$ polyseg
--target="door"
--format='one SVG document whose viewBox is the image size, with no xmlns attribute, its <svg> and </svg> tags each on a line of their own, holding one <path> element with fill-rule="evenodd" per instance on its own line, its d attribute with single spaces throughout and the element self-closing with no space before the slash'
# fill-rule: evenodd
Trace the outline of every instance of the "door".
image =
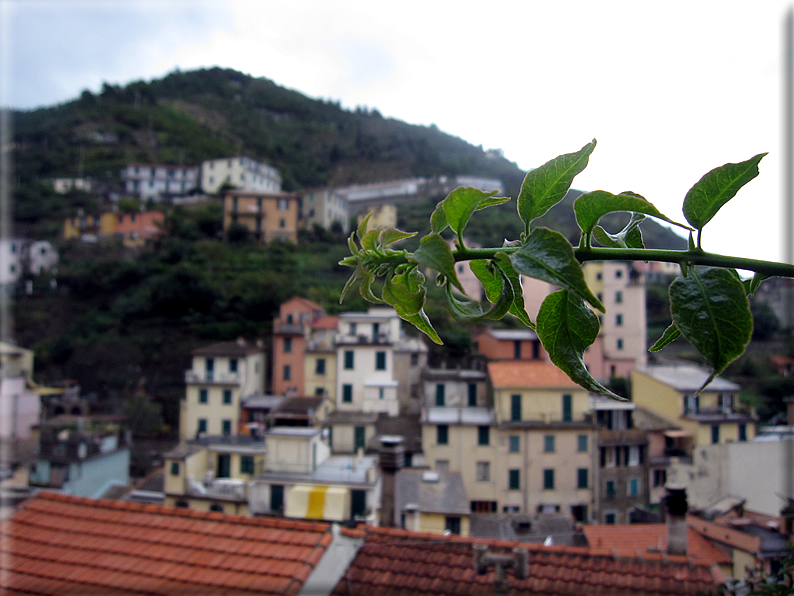
<svg viewBox="0 0 794 596">
<path fill-rule="evenodd" d="M 270 485 L 270 513 L 282 514 L 284 506 L 284 485 Z"/>
<path fill-rule="evenodd" d="M 218 454 L 217 461 L 216 478 L 229 478 L 231 470 L 230 454 Z"/>
<path fill-rule="evenodd" d="M 358 451 L 359 448 L 364 449 L 365 447 L 365 427 L 358 426 L 354 428 L 354 451 Z"/>
<path fill-rule="evenodd" d="M 357 516 L 364 516 L 366 513 L 366 492 L 363 490 L 351 490 L 351 519 L 353 519 Z"/>
</svg>

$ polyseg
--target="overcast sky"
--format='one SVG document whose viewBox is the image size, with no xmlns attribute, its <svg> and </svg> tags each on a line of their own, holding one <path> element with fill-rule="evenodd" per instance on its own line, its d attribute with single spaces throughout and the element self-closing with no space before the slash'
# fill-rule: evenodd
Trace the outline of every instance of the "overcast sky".
<svg viewBox="0 0 794 596">
<path fill-rule="evenodd" d="M 416 124 L 436 124 L 441 130 L 487 148 L 500 148 L 523 169 L 535 167 L 558 154 L 575 151 L 595 136 L 599 142 L 587 169 L 573 184 L 582 190 L 638 191 L 672 219 L 682 220 L 681 203 L 687 190 L 711 168 L 768 151 L 760 173 L 704 230 L 705 250 L 769 260 L 784 260 L 781 183 L 782 156 L 782 73 L 784 16 L 791 4 L 774 0 L 749 5 L 747 1 L 631 2 L 412 1 L 390 2 L 354 1 L 186 0 L 0 0 L 0 105 L 20 108 L 47 106 L 76 98 L 83 89 L 98 91 L 103 82 L 118 84 L 161 77 L 175 69 L 221 66 L 264 77 L 313 97 L 340 100 L 345 107 L 370 106 L 385 115 Z"/>
</svg>

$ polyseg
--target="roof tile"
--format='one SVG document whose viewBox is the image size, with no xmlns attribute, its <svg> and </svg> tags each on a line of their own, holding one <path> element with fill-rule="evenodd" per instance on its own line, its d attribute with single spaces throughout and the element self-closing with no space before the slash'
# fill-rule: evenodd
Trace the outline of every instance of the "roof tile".
<svg viewBox="0 0 794 596">
<path fill-rule="evenodd" d="M 0 543 L 12 559 L 11 570 L 7 573 L 6 584 L 14 589 L 43 593 L 198 593 L 215 593 L 226 590 L 239 594 L 277 594 L 300 587 L 330 543 L 329 524 L 294 522 L 284 523 L 271 519 L 256 519 L 108 500 L 96 500 L 44 492 L 25 502 L 13 517 L 0 523 Z"/>
</svg>

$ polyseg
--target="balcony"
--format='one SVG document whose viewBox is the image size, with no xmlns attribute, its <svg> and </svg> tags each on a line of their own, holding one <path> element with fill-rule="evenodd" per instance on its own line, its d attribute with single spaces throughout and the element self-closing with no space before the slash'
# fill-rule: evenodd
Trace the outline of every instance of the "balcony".
<svg viewBox="0 0 794 596">
<path fill-rule="evenodd" d="M 189 477 L 186 481 L 186 494 L 194 496 L 201 496 L 220 499 L 236 500 L 243 501 L 248 499 L 248 487 L 246 482 L 240 479 L 222 478 L 210 480 L 198 481 Z"/>
<path fill-rule="evenodd" d="M 224 384 L 233 385 L 239 385 L 241 381 L 241 377 L 239 373 L 233 373 L 229 372 L 223 373 L 209 373 L 199 374 L 192 370 L 185 371 L 185 383 L 189 384 L 210 383 L 224 385 Z"/>
<path fill-rule="evenodd" d="M 637 445 L 646 444 L 648 441 L 646 433 L 643 429 L 635 428 L 637 429 L 609 430 L 598 430 L 598 439 L 599 445 L 604 446 L 629 445 Z"/>
<path fill-rule="evenodd" d="M 366 335 L 362 334 L 356 335 L 341 335 L 337 337 L 337 344 L 352 345 L 386 345 L 391 344 L 390 335 L 387 333 L 381 333 L 374 335 Z"/>
<path fill-rule="evenodd" d="M 287 323 L 276 321 L 274 325 L 274 333 L 281 334 L 300 335 L 304 335 L 304 327 L 303 323 Z"/>
</svg>

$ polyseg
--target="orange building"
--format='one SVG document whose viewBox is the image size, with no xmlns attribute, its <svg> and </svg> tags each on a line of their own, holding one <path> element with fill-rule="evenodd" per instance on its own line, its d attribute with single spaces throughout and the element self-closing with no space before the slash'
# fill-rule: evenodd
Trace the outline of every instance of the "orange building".
<svg viewBox="0 0 794 596">
<path fill-rule="evenodd" d="M 118 214 L 115 233 L 121 236 L 126 246 L 141 246 L 148 240 L 155 238 L 162 233 L 164 218 L 164 213 L 157 211 L 148 211 L 128 214 Z"/>
<path fill-rule="evenodd" d="M 283 395 L 302 396 L 304 392 L 304 356 L 306 349 L 307 339 L 313 322 L 326 315 L 325 311 L 318 305 L 304 298 L 294 296 L 280 306 L 279 317 L 274 320 L 273 331 L 273 362 L 272 393 L 276 395 Z"/>
<path fill-rule="evenodd" d="M 224 193 L 224 232 L 228 232 L 229 227 L 235 222 L 248 228 L 254 239 L 265 243 L 275 240 L 297 241 L 298 215 L 298 206 L 299 198 L 297 194 L 276 192 L 267 193 L 235 190 L 231 190 Z"/>
</svg>

